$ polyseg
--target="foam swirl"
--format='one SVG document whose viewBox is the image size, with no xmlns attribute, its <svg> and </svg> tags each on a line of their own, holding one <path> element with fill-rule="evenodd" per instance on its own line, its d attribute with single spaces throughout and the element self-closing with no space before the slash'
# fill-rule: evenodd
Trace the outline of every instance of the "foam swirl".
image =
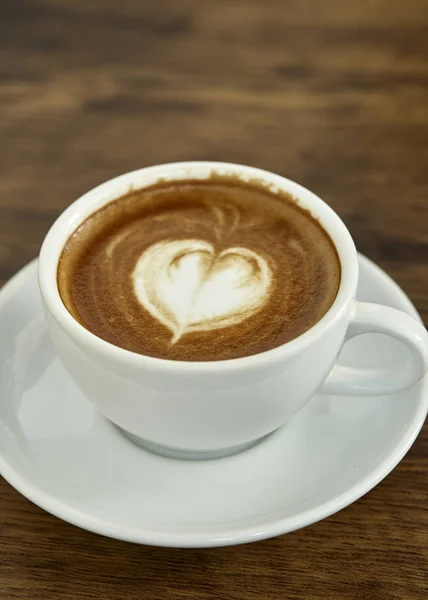
<svg viewBox="0 0 428 600">
<path fill-rule="evenodd" d="M 135 294 L 143 307 L 155 318 L 171 330 L 172 334 L 171 344 L 176 343 L 184 334 L 194 331 L 208 331 L 237 324 L 256 313 L 268 300 L 272 283 L 272 272 L 267 260 L 258 254 L 244 247 L 231 247 L 217 254 L 213 245 L 205 241 L 196 239 L 168 240 L 157 243 L 146 249 L 138 260 L 132 275 Z"/>
</svg>

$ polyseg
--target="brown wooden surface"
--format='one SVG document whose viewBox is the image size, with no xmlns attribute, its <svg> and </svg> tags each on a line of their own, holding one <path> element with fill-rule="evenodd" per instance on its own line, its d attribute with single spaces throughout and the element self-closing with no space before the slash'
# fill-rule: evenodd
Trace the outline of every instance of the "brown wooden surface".
<svg viewBox="0 0 428 600">
<path fill-rule="evenodd" d="M 359 249 L 384 267 L 406 290 L 427 322 L 428 318 L 428 2 L 424 0 L 180 0 L 0 0 L 0 280 L 2 284 L 36 254 L 48 228 L 60 211 L 85 190 L 115 175 L 148 164 L 186 159 L 215 159 L 247 163 L 285 174 L 318 192 L 338 211 L 350 228 Z M 428 596 L 428 430 L 426 426 L 408 455 L 384 482 L 362 499 L 326 521 L 280 538 L 240 547 L 189 551 L 149 548 L 106 539 L 61 522 L 30 503 L 2 480 L 0 484 L 0 597 L 6 599 L 122 600 L 159 599 L 258 599 L 351 600 L 422 599 Z"/>
</svg>

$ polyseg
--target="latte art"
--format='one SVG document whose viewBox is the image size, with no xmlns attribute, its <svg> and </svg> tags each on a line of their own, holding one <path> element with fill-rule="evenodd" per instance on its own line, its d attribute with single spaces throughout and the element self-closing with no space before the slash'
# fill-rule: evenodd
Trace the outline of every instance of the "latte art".
<svg viewBox="0 0 428 600">
<path fill-rule="evenodd" d="M 206 181 L 161 182 L 149 188 L 133 191 L 95 212 L 70 237 L 63 251 L 58 268 L 58 285 L 64 304 L 77 321 L 94 334 L 122 348 L 157 358 L 186 361 L 208 361 L 232 359 L 265 351 L 285 343 L 306 331 L 324 315 L 334 301 L 340 281 L 340 263 L 332 242 L 320 225 L 289 196 L 273 192 L 255 183 L 245 183 L 234 178 L 216 177 Z"/>
<path fill-rule="evenodd" d="M 241 247 L 232 247 L 217 254 L 213 245 L 202 240 L 191 239 L 165 241 L 157 243 L 145 250 L 137 263 L 132 276 L 135 293 L 143 308 L 172 331 L 171 343 L 175 343 L 185 334 L 194 331 L 206 331 L 236 325 L 245 319 L 255 314 L 268 300 L 272 282 L 272 272 L 267 261 L 251 250 Z"/>
</svg>

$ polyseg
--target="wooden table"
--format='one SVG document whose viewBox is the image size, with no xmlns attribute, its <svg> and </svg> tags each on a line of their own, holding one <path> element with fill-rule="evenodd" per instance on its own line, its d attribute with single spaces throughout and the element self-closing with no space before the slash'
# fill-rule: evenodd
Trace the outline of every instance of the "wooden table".
<svg viewBox="0 0 428 600">
<path fill-rule="evenodd" d="M 187 159 L 215 159 L 246 163 L 282 173 L 316 191 L 338 211 L 351 230 L 360 251 L 377 261 L 405 288 L 426 321 L 428 315 L 428 3 L 424 0 L 299 0 L 180 0 L 2 0 L 0 9 L 0 279 L 2 284 L 37 253 L 44 235 L 56 216 L 83 191 L 117 174 L 149 164 Z M 384 482 L 357 503 L 323 522 L 280 538 L 240 547 L 187 551 L 144 547 L 103 538 L 62 522 L 31 504 L 2 480 L 0 484 L 0 597 L 4 599 L 119 600 L 218 599 L 390 600 L 428 597 L 428 430 L 426 426 L 408 455 Z"/>
</svg>

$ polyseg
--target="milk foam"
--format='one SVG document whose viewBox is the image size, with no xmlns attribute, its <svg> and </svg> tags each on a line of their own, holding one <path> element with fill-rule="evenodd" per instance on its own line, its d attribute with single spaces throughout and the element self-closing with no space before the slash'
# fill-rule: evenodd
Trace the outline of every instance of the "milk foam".
<svg viewBox="0 0 428 600">
<path fill-rule="evenodd" d="M 111 343 L 131 351 L 168 360 L 191 361 L 228 360 L 263 352 L 286 343 L 306 331 L 324 315 L 334 301 L 340 281 L 340 262 L 333 244 L 318 222 L 289 196 L 268 190 L 256 182 L 243 183 L 233 178 L 214 178 L 208 181 L 161 182 L 150 188 L 134 191 L 108 204 L 89 217 L 70 237 L 61 256 L 58 271 L 58 286 L 64 303 L 76 319 L 91 332 Z"/>
<path fill-rule="evenodd" d="M 206 241 L 195 239 L 183 239 L 181 240 L 165 240 L 148 247 L 141 255 L 132 274 L 132 279 L 135 293 L 141 305 L 155 318 L 171 330 L 172 334 L 171 343 L 176 343 L 184 334 L 194 331 L 208 331 L 237 324 L 253 315 L 265 305 L 271 293 L 273 278 L 271 268 L 266 258 L 244 247 L 232 247 L 217 253 L 213 245 Z"/>
</svg>

